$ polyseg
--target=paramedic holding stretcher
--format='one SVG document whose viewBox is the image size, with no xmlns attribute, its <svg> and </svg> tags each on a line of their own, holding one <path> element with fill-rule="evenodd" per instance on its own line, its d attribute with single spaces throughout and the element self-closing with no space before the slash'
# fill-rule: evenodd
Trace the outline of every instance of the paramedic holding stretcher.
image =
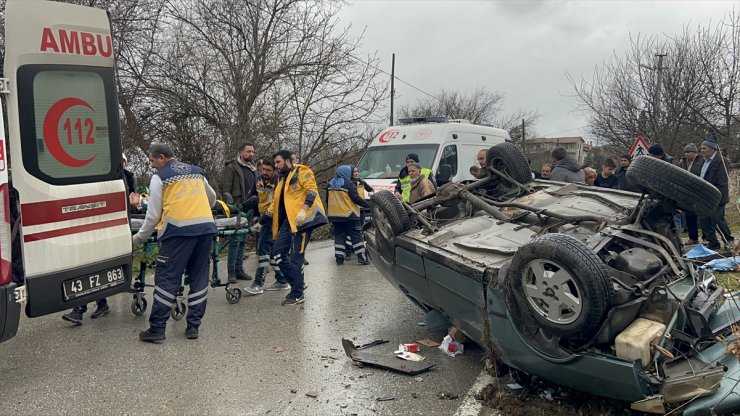
<svg viewBox="0 0 740 416">
<path fill-rule="evenodd" d="M 186 335 L 187 339 L 197 339 L 199 327 L 205 312 L 208 287 L 209 257 L 212 239 L 218 230 L 210 212 L 216 201 L 216 194 L 207 181 L 200 167 L 183 163 L 175 159 L 173 151 L 167 144 L 156 143 L 151 145 L 149 155 L 152 167 L 157 171 L 152 177 L 150 185 L 150 199 L 145 219 L 138 233 L 132 237 L 133 246 L 140 244 L 152 234 L 156 225 L 159 248 L 155 271 L 154 303 L 149 320 L 150 328 L 140 333 L 140 341 L 158 343 L 165 340 L 165 328 L 184 273 L 189 276 L 188 306 Z"/>
</svg>

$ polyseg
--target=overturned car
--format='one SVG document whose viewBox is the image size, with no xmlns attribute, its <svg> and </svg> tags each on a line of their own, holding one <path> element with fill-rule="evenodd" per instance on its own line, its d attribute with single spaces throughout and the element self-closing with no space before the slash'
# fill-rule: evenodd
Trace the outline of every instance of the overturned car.
<svg viewBox="0 0 740 416">
<path fill-rule="evenodd" d="M 365 232 L 370 261 L 398 289 L 433 319 L 443 319 L 489 351 L 497 361 L 521 373 L 536 376 L 583 392 L 630 402 L 635 410 L 659 413 L 679 408 L 687 415 L 732 413 L 740 411 L 740 362 L 735 354 L 740 310 L 737 299 L 717 284 L 711 272 L 699 268 L 682 256 L 682 243 L 673 218 L 678 208 L 704 215 L 713 211 L 720 200 L 720 192 L 702 179 L 664 161 L 648 157 L 637 158 L 626 174 L 629 181 L 643 190 L 642 194 L 532 179 L 526 159 L 512 143 L 501 143 L 489 149 L 487 177 L 472 183 L 447 183 L 431 198 L 411 205 L 401 202 L 391 193 L 383 190 L 372 197 L 372 226 Z"/>
</svg>

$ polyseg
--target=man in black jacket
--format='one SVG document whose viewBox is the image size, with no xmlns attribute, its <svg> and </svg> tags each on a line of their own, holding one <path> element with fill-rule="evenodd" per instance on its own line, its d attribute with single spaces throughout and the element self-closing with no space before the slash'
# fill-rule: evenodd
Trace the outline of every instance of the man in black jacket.
<svg viewBox="0 0 740 416">
<path fill-rule="evenodd" d="M 699 156 L 697 147 L 692 142 L 684 147 L 684 156 L 679 159 L 678 166 L 692 173 L 697 176 L 700 176 L 702 167 L 704 163 L 704 159 L 700 156 Z M 698 219 L 695 213 L 685 211 L 686 222 L 689 238 L 687 245 L 698 244 Z"/>
<path fill-rule="evenodd" d="M 253 206 L 246 206 L 251 197 L 257 195 L 256 186 L 257 179 L 256 170 L 253 160 L 255 152 L 252 143 L 243 143 L 236 158 L 226 163 L 219 189 L 219 193 L 224 200 L 233 199 L 233 203 L 239 205 L 250 221 L 253 215 Z M 243 269 L 243 260 L 246 240 L 245 236 L 239 236 L 232 239 L 229 245 L 227 259 L 228 282 L 233 284 L 240 280 L 253 280 Z"/>
<path fill-rule="evenodd" d="M 700 218 L 700 225 L 704 236 L 708 242 L 708 248 L 715 250 L 720 249 L 721 246 L 716 236 L 716 231 L 717 226 L 725 237 L 729 247 L 734 248 L 735 241 L 729 228 L 725 220 L 725 205 L 729 202 L 728 185 L 728 177 L 723 158 L 718 151 L 718 144 L 711 140 L 705 140 L 700 147 L 700 151 L 704 160 L 700 173 L 700 177 L 713 185 L 720 191 L 722 196 L 719 205 L 710 216 Z"/>
</svg>

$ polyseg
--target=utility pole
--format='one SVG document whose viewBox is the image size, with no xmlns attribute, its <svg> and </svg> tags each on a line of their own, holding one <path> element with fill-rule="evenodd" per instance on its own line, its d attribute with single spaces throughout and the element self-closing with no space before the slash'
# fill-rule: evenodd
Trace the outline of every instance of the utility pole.
<svg viewBox="0 0 740 416">
<path fill-rule="evenodd" d="M 663 77 L 663 58 L 667 55 L 664 53 L 659 53 L 655 55 L 658 59 L 656 71 L 656 84 L 654 102 L 654 123 L 655 123 L 654 127 L 656 134 L 658 131 L 659 124 L 661 113 L 661 100 Z M 660 138 L 656 137 L 658 143 Z"/>
<path fill-rule="evenodd" d="M 390 97 L 390 126 L 394 126 L 394 94 L 395 66 L 395 53 L 393 53 L 392 56 L 391 80 Z"/>
<path fill-rule="evenodd" d="M 526 140 L 525 123 L 525 119 L 522 119 L 522 152 L 525 156 L 526 158 Z"/>
</svg>

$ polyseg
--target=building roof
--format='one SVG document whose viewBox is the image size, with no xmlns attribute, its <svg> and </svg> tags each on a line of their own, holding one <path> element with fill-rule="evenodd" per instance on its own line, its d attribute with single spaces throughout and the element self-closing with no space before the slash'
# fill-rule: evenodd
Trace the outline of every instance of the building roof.
<svg viewBox="0 0 740 416">
<path fill-rule="evenodd" d="M 532 139 L 527 141 L 527 143 L 536 144 L 553 144 L 557 145 L 562 144 L 585 143 L 585 140 L 580 136 L 573 136 L 571 137 L 562 137 L 540 138 Z"/>
</svg>

